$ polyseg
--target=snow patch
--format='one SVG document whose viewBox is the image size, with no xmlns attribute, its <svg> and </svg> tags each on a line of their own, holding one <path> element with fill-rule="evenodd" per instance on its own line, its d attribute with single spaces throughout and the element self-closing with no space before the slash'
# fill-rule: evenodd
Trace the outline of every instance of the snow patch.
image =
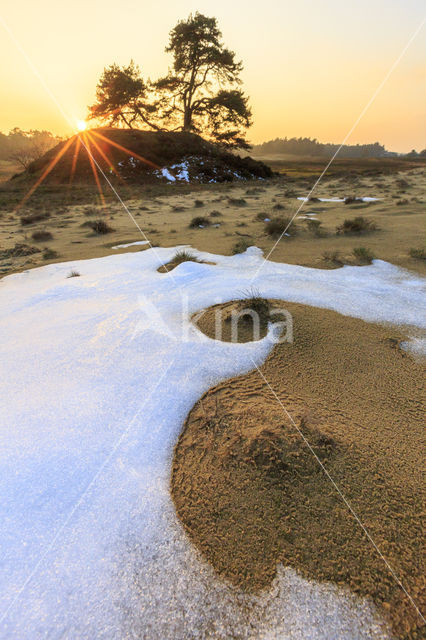
<svg viewBox="0 0 426 640">
<path fill-rule="evenodd" d="M 169 491 L 170 467 L 174 447 L 187 414 L 203 393 L 220 381 L 253 369 L 253 362 L 262 363 L 273 346 L 270 335 L 255 343 L 234 344 L 211 340 L 191 325 L 190 314 L 213 304 L 241 297 L 241 293 L 254 285 L 261 295 L 327 308 L 366 320 L 425 327 L 425 279 L 377 259 L 369 267 L 346 267 L 330 271 L 263 261 L 261 250 L 253 246 L 243 254 L 223 257 L 197 251 L 198 256 L 211 264 L 183 263 L 168 274 L 156 273 L 159 266 L 171 260 L 177 248 L 158 248 L 82 261 L 54 264 L 5 277 L 0 282 L 0 323 L 3 402 L 0 406 L 0 558 L 1 638 L 27 640 L 37 637 L 99 638 L 158 637 L 176 639 L 218 637 L 305 639 L 314 633 L 316 639 L 386 638 L 391 636 L 371 604 L 338 587 L 305 580 L 291 570 L 280 567 L 273 587 L 255 598 L 222 583 L 193 548 L 177 520 Z M 67 278 L 71 267 L 84 274 L 84 278 Z"/>
</svg>

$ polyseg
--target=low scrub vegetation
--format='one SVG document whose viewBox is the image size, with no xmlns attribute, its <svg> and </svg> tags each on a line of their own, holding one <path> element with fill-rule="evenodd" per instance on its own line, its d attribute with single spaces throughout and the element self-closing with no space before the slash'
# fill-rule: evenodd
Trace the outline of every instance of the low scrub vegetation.
<svg viewBox="0 0 426 640">
<path fill-rule="evenodd" d="M 421 260 L 426 260 L 426 250 L 423 248 L 410 248 L 409 253 L 410 257 Z"/>
<path fill-rule="evenodd" d="M 28 225 L 45 220 L 50 217 L 50 214 L 46 212 L 42 212 L 44 213 L 34 213 L 25 215 L 20 217 L 21 225 L 24 226 Z"/>
<path fill-rule="evenodd" d="M 203 216 L 195 216 L 191 221 L 189 225 L 190 228 L 202 228 L 210 225 L 210 222 L 208 218 Z"/>
<path fill-rule="evenodd" d="M 46 260 L 51 260 L 55 259 L 60 256 L 59 255 L 56 251 L 50 248 L 45 248 L 43 252 L 43 259 Z"/>
<path fill-rule="evenodd" d="M 368 248 L 364 247 L 355 247 L 352 252 L 358 263 L 363 264 L 371 264 L 375 256 L 374 255 Z"/>
<path fill-rule="evenodd" d="M 328 263 L 337 267 L 343 266 L 344 262 L 344 261 L 339 251 L 327 251 L 323 253 L 323 260 Z"/>
<path fill-rule="evenodd" d="M 75 270 L 71 270 L 69 274 L 68 273 L 67 278 L 80 277 L 80 273 L 79 272 Z"/>
<path fill-rule="evenodd" d="M 322 223 L 320 220 L 310 219 L 311 220 L 307 220 L 307 227 L 308 231 L 314 235 L 316 237 L 323 237 L 325 236 L 325 232 L 322 228 Z"/>
<path fill-rule="evenodd" d="M 289 228 L 291 222 L 291 218 L 279 217 L 272 219 L 265 223 L 265 230 L 268 235 L 275 237 L 280 236 L 286 233 Z M 295 229 L 295 225 L 292 223 L 291 228 L 294 235 Z"/>
<path fill-rule="evenodd" d="M 235 206 L 242 207 L 247 205 L 247 201 L 243 198 L 237 198 L 229 197 L 228 199 L 228 203 L 233 206 Z"/>
<path fill-rule="evenodd" d="M 232 249 L 232 253 L 235 255 L 237 254 L 244 253 L 253 243 L 248 240 L 245 238 L 240 238 L 234 245 Z"/>
<path fill-rule="evenodd" d="M 197 199 L 194 202 L 194 207 L 196 208 L 200 208 L 204 206 L 204 201 Z"/>
<path fill-rule="evenodd" d="M 358 234 L 371 232 L 377 230 L 376 224 L 372 221 L 367 219 L 362 216 L 358 216 L 351 219 L 345 219 L 342 225 L 337 226 L 335 231 L 339 234 Z"/>
<path fill-rule="evenodd" d="M 35 231 L 32 235 L 32 239 L 35 241 L 48 241 L 53 239 L 53 236 L 51 232 L 45 230 L 41 230 L 39 231 Z"/>
<path fill-rule="evenodd" d="M 82 226 L 88 227 L 92 229 L 95 233 L 99 235 L 111 233 L 115 230 L 107 224 L 107 222 L 101 219 L 97 220 L 89 221 L 85 222 Z"/>
</svg>

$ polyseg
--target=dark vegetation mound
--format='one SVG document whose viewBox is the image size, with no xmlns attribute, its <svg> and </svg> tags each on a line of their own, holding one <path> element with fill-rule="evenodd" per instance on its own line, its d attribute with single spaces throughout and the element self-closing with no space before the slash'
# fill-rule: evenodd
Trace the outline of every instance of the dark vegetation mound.
<svg viewBox="0 0 426 640">
<path fill-rule="evenodd" d="M 47 177 L 47 181 L 53 183 L 68 183 L 72 174 L 74 181 L 80 182 L 93 181 L 93 170 L 85 147 L 89 147 L 97 163 L 111 180 L 118 178 L 133 182 L 194 182 L 203 183 L 268 178 L 273 175 L 272 170 L 262 162 L 228 152 L 195 134 L 184 132 L 164 132 L 103 128 L 99 128 L 74 136 L 71 143 Z M 32 163 L 23 175 L 39 175 L 47 168 L 57 154 L 61 152 L 68 141 L 64 141 L 50 150 L 41 158 Z M 77 149 L 78 155 L 75 161 Z"/>
</svg>

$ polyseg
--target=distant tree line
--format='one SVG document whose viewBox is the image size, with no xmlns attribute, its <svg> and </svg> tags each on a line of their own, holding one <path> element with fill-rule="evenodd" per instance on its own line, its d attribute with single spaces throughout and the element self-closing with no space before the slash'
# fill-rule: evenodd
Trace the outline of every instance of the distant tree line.
<svg viewBox="0 0 426 640">
<path fill-rule="evenodd" d="M 336 152 L 340 145 L 328 143 L 322 143 L 315 139 L 303 137 L 295 138 L 289 138 L 277 138 L 252 147 L 256 153 L 266 155 L 287 154 L 305 156 L 331 156 Z M 383 157 L 397 155 L 393 152 L 387 151 L 384 146 L 377 142 L 369 144 L 344 145 L 339 152 L 339 157 L 357 158 L 378 157 Z"/>
<path fill-rule="evenodd" d="M 96 89 L 96 101 L 89 109 L 89 118 L 106 124 L 131 128 L 146 128 L 159 131 L 181 131 L 197 133 L 225 147 L 249 148 L 244 134 L 252 122 L 248 98 L 241 89 L 241 79 L 242 63 L 236 60 L 236 54 L 224 45 L 216 18 L 204 16 L 198 12 L 177 24 L 170 33 L 166 52 L 172 55 L 173 63 L 166 76 L 154 81 L 144 79 L 138 66 L 132 61 L 126 66 L 121 67 L 116 64 L 105 67 Z"/>
<path fill-rule="evenodd" d="M 43 156 L 46 152 L 60 141 L 60 138 L 47 131 L 32 130 L 26 131 L 14 127 L 8 134 L 0 133 L 0 159 L 12 161 L 19 165 L 25 169 L 35 160 Z"/>
</svg>

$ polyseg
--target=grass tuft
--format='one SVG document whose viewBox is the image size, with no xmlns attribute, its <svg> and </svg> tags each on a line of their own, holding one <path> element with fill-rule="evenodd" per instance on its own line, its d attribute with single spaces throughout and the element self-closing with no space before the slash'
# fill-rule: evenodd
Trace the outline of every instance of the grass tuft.
<svg viewBox="0 0 426 640">
<path fill-rule="evenodd" d="M 244 253 L 253 243 L 250 241 L 244 238 L 240 238 L 234 245 L 232 249 L 232 254 L 235 254 L 233 255 Z"/>
<path fill-rule="evenodd" d="M 205 227 L 210 225 L 210 222 L 208 218 L 203 216 L 195 216 L 191 221 L 189 225 L 190 228 L 196 228 Z"/>
<path fill-rule="evenodd" d="M 265 230 L 268 235 L 273 236 L 279 236 L 283 234 L 287 228 L 290 222 L 291 218 L 278 217 L 272 219 L 265 223 Z M 295 229 L 295 225 L 293 223 L 291 227 L 294 234 Z"/>
<path fill-rule="evenodd" d="M 376 224 L 372 221 L 365 218 L 361 216 L 358 216 L 352 219 L 345 219 L 342 225 L 336 227 L 336 232 L 339 234 L 358 234 L 365 233 L 377 230 Z"/>
<path fill-rule="evenodd" d="M 423 248 L 410 248 L 409 253 L 410 257 L 421 260 L 426 260 L 426 250 Z"/>
<path fill-rule="evenodd" d="M 32 235 L 32 239 L 35 241 L 48 241 L 53 239 L 53 236 L 51 232 L 45 230 L 41 230 L 39 231 L 35 231 Z"/>
<path fill-rule="evenodd" d="M 375 258 L 374 254 L 368 248 L 362 247 L 355 247 L 352 252 L 354 256 L 360 264 L 371 264 L 373 259 Z"/>
</svg>

